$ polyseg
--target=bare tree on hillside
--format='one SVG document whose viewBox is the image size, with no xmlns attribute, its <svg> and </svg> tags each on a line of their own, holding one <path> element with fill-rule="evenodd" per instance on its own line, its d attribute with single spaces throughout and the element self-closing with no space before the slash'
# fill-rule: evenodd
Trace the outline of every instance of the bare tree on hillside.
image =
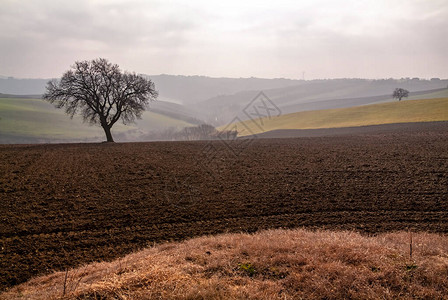
<svg viewBox="0 0 448 300">
<path fill-rule="evenodd" d="M 111 131 L 112 126 L 119 120 L 126 124 L 133 122 L 136 118 L 140 119 L 142 114 L 149 102 L 155 100 L 158 95 L 153 82 L 133 73 L 122 72 L 117 65 L 111 63 L 105 59 L 100 58 L 90 61 L 85 61 L 75 62 L 71 70 L 65 72 L 60 80 L 53 80 L 48 82 L 43 98 L 53 104 L 58 108 L 65 108 L 65 112 L 72 118 L 79 111 L 85 121 L 87 121 L 91 124 L 98 124 L 103 128 L 108 142 L 114 142 Z"/>
</svg>

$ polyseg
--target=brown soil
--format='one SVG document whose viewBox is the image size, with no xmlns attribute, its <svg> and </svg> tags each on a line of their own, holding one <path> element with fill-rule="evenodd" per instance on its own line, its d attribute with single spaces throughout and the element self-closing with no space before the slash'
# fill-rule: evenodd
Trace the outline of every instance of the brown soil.
<svg viewBox="0 0 448 300">
<path fill-rule="evenodd" d="M 146 246 L 150 243 L 183 239 L 198 235 L 245 231 L 250 232 L 267 228 L 304 226 L 314 228 L 349 229 L 370 233 L 408 229 L 448 233 L 448 131 L 426 127 L 421 130 L 405 131 L 399 129 L 380 134 L 318 138 L 280 139 L 248 139 L 229 142 L 168 142 L 113 144 L 19 145 L 0 145 L 0 288 L 3 289 L 25 281 L 33 276 L 96 260 L 109 260 Z"/>
</svg>

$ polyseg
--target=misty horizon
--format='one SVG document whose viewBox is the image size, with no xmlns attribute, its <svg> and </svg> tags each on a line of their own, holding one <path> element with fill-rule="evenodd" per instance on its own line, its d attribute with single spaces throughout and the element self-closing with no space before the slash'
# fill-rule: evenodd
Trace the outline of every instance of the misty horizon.
<svg viewBox="0 0 448 300">
<path fill-rule="evenodd" d="M 163 73 L 159 74 L 151 74 L 139 73 L 137 74 L 149 77 L 162 76 L 185 77 L 193 77 L 215 79 L 249 79 L 272 80 L 279 80 L 302 81 L 314 81 L 337 80 L 365 80 L 369 81 L 384 80 L 395 80 L 399 81 L 401 80 L 405 81 L 414 80 L 424 80 L 428 81 L 433 80 L 447 80 L 448 77 L 412 77 L 408 76 L 404 77 L 380 77 L 376 78 L 360 77 L 353 77 L 315 78 L 311 79 L 303 78 L 275 77 L 267 78 L 269 77 L 258 77 L 254 76 L 248 77 L 237 77 L 215 76 L 200 75 L 170 74 Z M 47 80 L 58 79 L 62 76 L 56 77 L 21 77 L 9 76 L 4 74 L 0 74 L 0 79 L 32 80 Z M 127 72 L 132 72 L 130 71 L 124 70 Z M 70 66 L 66 69 L 68 70 Z"/>
</svg>

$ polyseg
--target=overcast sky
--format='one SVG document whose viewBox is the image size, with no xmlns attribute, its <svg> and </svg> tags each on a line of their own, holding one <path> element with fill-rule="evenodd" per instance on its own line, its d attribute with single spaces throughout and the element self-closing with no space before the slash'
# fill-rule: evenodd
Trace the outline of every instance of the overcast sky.
<svg viewBox="0 0 448 300">
<path fill-rule="evenodd" d="M 305 79 L 326 78 L 368 78 L 435 77 L 448 78 L 448 0 L 349 0 L 345 1 L 315 0 L 296 1 L 198 0 L 183 1 L 105 0 L 48 1 L 36 0 L 0 0 L 0 75 L 28 78 L 42 78 L 58 77 L 76 61 L 104 57 L 119 65 L 125 70 L 148 74 L 203 75 L 217 77 L 301 78 L 305 71 Z"/>
</svg>

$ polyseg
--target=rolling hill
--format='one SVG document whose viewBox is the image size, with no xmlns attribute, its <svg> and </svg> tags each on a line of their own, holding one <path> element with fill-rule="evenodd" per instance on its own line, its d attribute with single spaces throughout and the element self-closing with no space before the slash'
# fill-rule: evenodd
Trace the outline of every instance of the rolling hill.
<svg viewBox="0 0 448 300">
<path fill-rule="evenodd" d="M 401 87 L 411 91 L 410 96 L 416 98 L 423 99 L 422 94 L 431 94 L 440 92 L 445 95 L 439 97 L 448 97 L 448 89 L 446 89 L 448 81 L 444 80 L 437 81 L 419 80 L 396 80 L 392 79 L 384 80 L 349 79 L 334 79 L 330 80 L 319 80 L 305 81 L 298 85 L 275 89 L 263 89 L 264 94 L 285 114 L 301 111 L 317 110 L 349 107 L 384 102 L 389 102 L 393 101 L 391 96 L 393 90 L 397 87 Z M 200 103 L 197 109 L 203 113 L 203 119 L 212 124 L 218 126 L 224 125 L 237 116 L 242 120 L 248 119 L 242 112 L 245 108 L 256 96 L 261 90 L 254 90 L 241 92 L 231 95 L 224 95 L 215 97 Z M 429 98 L 435 98 L 435 95 L 430 95 Z"/>
<path fill-rule="evenodd" d="M 65 142 L 87 142 L 100 141 L 104 140 L 104 134 L 102 129 L 98 126 L 90 126 L 82 122 L 82 118 L 76 115 L 72 120 L 61 110 L 56 109 L 50 104 L 39 99 L 13 98 L 0 98 L 0 143 L 42 143 Z M 164 130 L 168 128 L 176 128 L 180 129 L 189 126 L 193 126 L 200 121 L 196 121 L 190 117 L 190 121 L 187 115 L 179 113 L 170 117 L 165 114 L 149 111 L 143 113 L 142 120 L 137 120 L 136 124 L 129 126 L 117 124 L 112 129 L 114 136 L 117 141 L 128 141 L 151 140 L 151 133 Z M 163 107 L 158 109 L 163 112 Z M 170 106 L 170 103 L 164 106 Z"/>
<path fill-rule="evenodd" d="M 282 88 L 294 86 L 301 84 L 304 80 L 299 80 L 280 78 L 269 79 L 261 78 L 218 78 L 203 76 L 163 75 L 144 75 L 151 79 L 154 83 L 159 92 L 159 96 L 160 100 L 174 102 L 186 105 L 190 105 L 202 102 L 219 95 L 230 95 L 244 91 Z"/>
<path fill-rule="evenodd" d="M 433 99 L 413 100 L 383 103 L 345 108 L 309 111 L 286 114 L 276 117 L 244 121 L 243 122 L 230 125 L 230 127 L 235 128 L 239 131 L 239 136 L 246 136 L 275 130 L 292 129 L 307 129 L 334 128 L 353 127 L 384 124 L 400 123 L 442 121 L 448 121 L 448 98 L 437 98 Z"/>
<path fill-rule="evenodd" d="M 281 109 L 284 114 L 301 111 L 348 107 L 390 101 L 392 92 L 397 87 L 405 88 L 411 92 L 411 97 L 417 96 L 422 92 L 444 89 L 448 87 L 448 80 L 434 78 L 429 80 L 414 78 L 368 80 L 370 79 L 331 79 L 309 80 L 249 78 L 216 78 L 200 76 L 163 75 L 142 75 L 153 80 L 159 93 L 159 100 L 165 103 L 177 104 L 169 107 L 162 105 L 162 111 L 156 111 L 168 116 L 177 118 L 180 110 L 182 115 L 187 114 L 188 119 L 180 119 L 188 122 L 197 119 L 215 126 L 220 126 L 229 122 L 235 117 L 245 118 L 242 111 L 261 90 Z M 30 79 L 0 78 L 0 93 L 22 95 L 32 94 L 34 98 L 45 91 L 46 79 Z M 158 109 L 155 104 L 152 109 Z M 448 97 L 447 95 L 438 97 Z"/>
<path fill-rule="evenodd" d="M 253 78 L 216 78 L 204 76 L 194 76 L 172 75 L 160 74 L 162 75 L 143 75 L 153 81 L 159 93 L 159 100 L 180 103 L 187 105 L 206 100 L 219 95 L 229 95 L 248 90 L 256 90 L 280 88 L 297 85 L 304 81 L 299 80 L 279 78 L 275 79 Z M 38 94 L 43 94 L 45 91 L 45 85 L 49 79 L 23 79 L 8 77 L 0 78 L 0 93 L 21 95 Z"/>
<path fill-rule="evenodd" d="M 447 80 L 394 79 L 376 80 L 357 79 L 303 80 L 246 78 L 214 78 L 199 76 L 154 75 L 149 77 L 154 81 L 159 94 L 159 100 L 150 104 L 150 111 L 145 112 L 143 119 L 131 126 L 116 125 L 113 129 L 116 141 L 137 141 L 164 140 L 170 131 L 206 123 L 216 126 L 221 126 L 230 122 L 236 117 L 243 121 L 247 119 L 243 111 L 260 91 L 264 91 L 267 96 L 285 115 L 298 112 L 346 108 L 376 103 L 391 102 L 391 92 L 396 87 L 402 87 L 411 91 L 409 99 L 448 98 Z M 51 105 L 39 100 L 47 79 L 28 79 L 0 78 L 0 107 L 0 143 L 72 142 L 103 140 L 102 128 L 86 126 L 78 117 L 71 121 L 62 111 L 55 110 Z M 283 124 L 277 124 L 271 129 L 289 128 L 288 121 Z M 345 123 L 338 121 L 337 126 L 349 126 L 357 122 Z M 302 115 L 304 123 L 308 115 Z M 13 92 L 18 95 L 4 94 Z M 293 129 L 299 125 L 291 125 Z M 310 116 L 307 122 L 314 118 Z"/>
</svg>

